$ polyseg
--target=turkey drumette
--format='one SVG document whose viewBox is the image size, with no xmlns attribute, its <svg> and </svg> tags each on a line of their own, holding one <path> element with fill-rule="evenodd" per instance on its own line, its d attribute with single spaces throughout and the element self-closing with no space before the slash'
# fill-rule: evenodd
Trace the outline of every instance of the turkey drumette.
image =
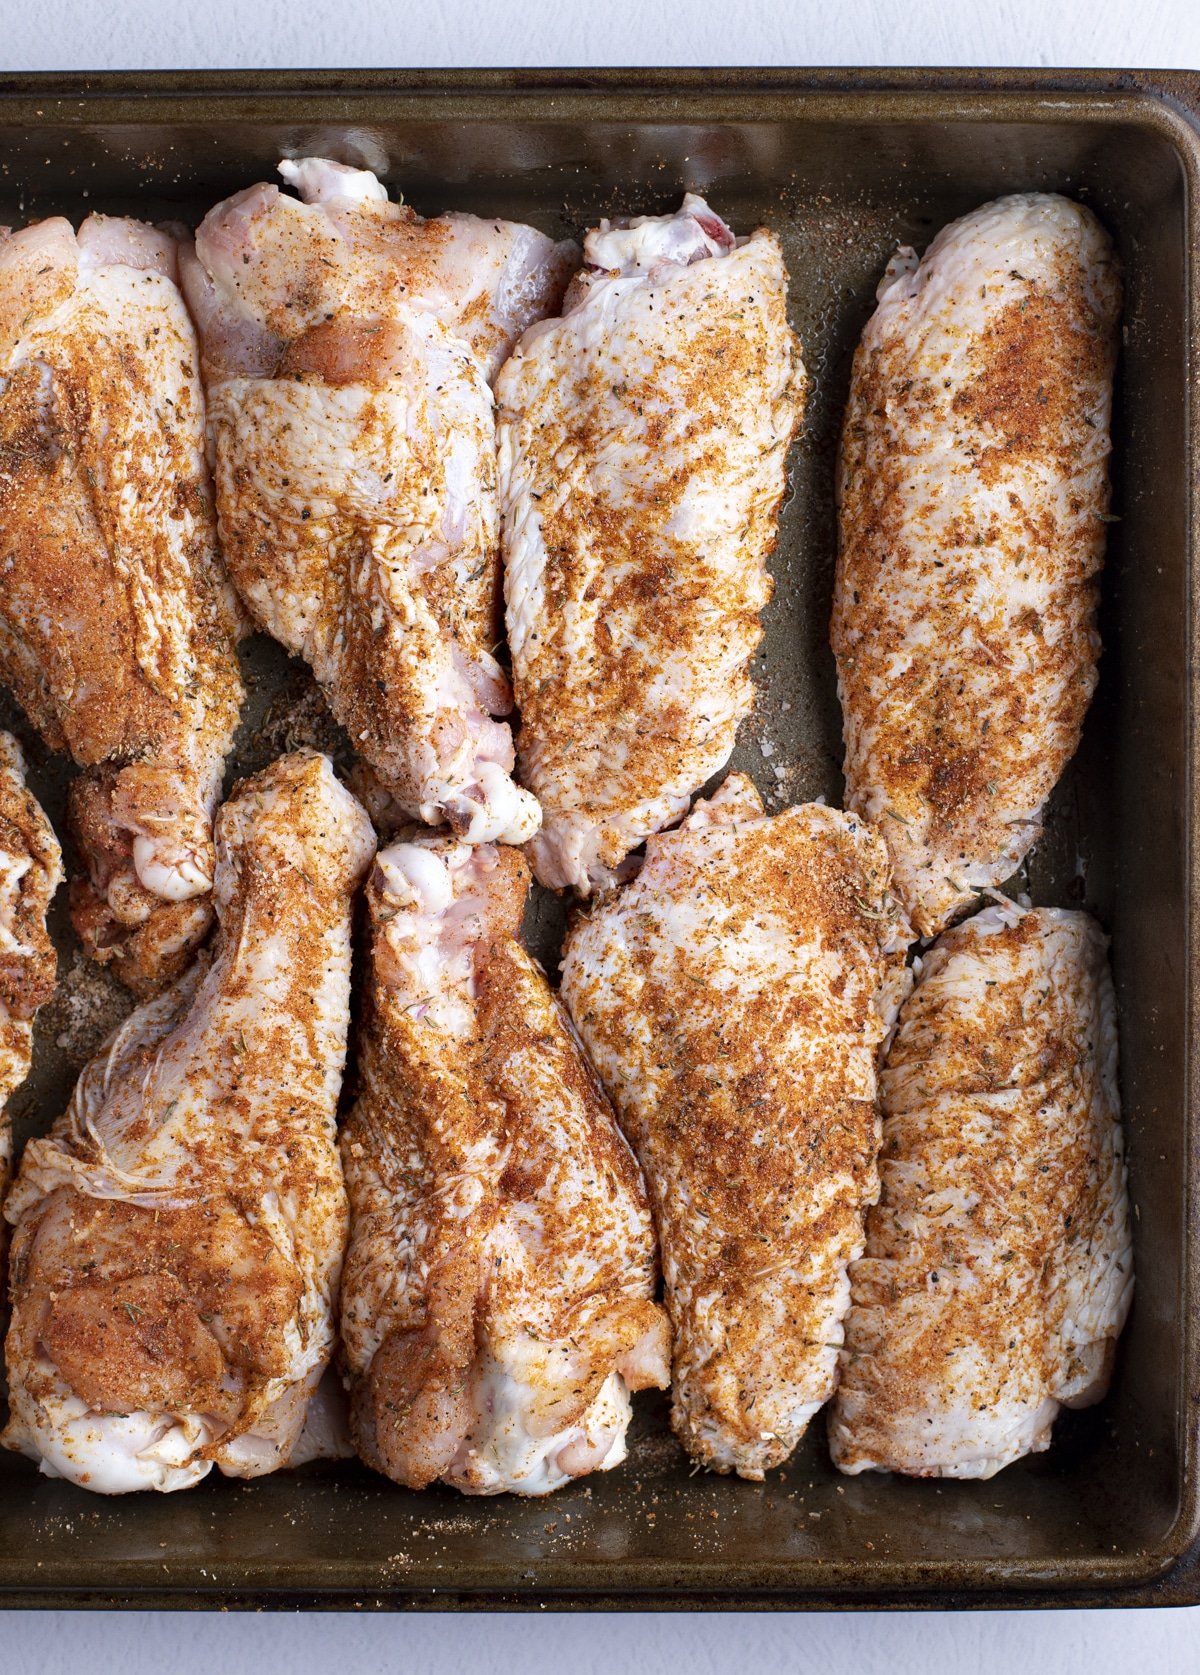
<svg viewBox="0 0 1200 1675">
<path fill-rule="evenodd" d="M 990 907 L 944 933 L 925 959 L 916 987 L 904 1005 L 880 1081 L 884 1129 L 881 1200 L 868 1216 L 866 1255 L 851 1268 L 852 1301 L 829 1435 L 834 1461 L 847 1474 L 873 1468 L 923 1476 L 986 1478 L 1025 1453 L 1046 1449 L 1060 1406 L 1089 1406 L 1104 1395 L 1133 1291 L 1131 1232 L 1118 1094 L 1116 1009 L 1103 932 L 1086 913 L 1005 904 Z"/>
<path fill-rule="evenodd" d="M 217 818 L 215 902 L 220 925 L 211 956 L 202 953 L 177 985 L 134 1012 L 82 1074 L 69 1108 L 47 1137 L 29 1142 L 9 1200 L 13 1318 L 6 1345 L 11 1415 L 4 1442 L 40 1461 L 42 1469 L 102 1492 L 187 1488 L 216 1465 L 229 1476 L 258 1476 L 290 1461 L 301 1433 L 308 1402 L 333 1351 L 335 1298 L 347 1231 L 347 1207 L 334 1127 L 349 1018 L 351 897 L 375 850 L 370 823 L 320 754 L 298 751 L 240 786 Z"/>
<path fill-rule="evenodd" d="M 240 618 L 219 564 L 204 441 L 204 410 L 195 333 L 178 287 L 176 240 L 141 222 L 93 215 L 76 232 L 58 217 L 0 237 L 0 673 L 51 747 L 69 752 L 83 770 L 71 793 L 71 820 L 90 874 L 72 885 L 73 918 L 86 947 L 140 994 L 150 993 L 178 974 L 211 923 L 212 817 L 243 694 L 235 647 Z"/>
<path fill-rule="evenodd" d="M 1012 875 L 1040 833 L 1043 805 L 1075 749 L 1094 685 L 1100 644 L 1094 621 L 1107 524 L 1109 424 L 1122 285 L 1111 242 L 1090 210 L 1056 195 L 1029 193 L 992 202 L 942 230 L 921 259 L 902 249 L 890 264 L 855 359 L 839 469 L 840 539 L 831 631 L 845 720 L 847 804 L 878 824 L 891 853 L 897 891 L 917 932 L 931 937 L 969 904 L 975 893 Z"/>
<path fill-rule="evenodd" d="M 279 165 L 299 199 L 264 183 L 214 207 L 199 229 L 184 284 L 201 332 L 222 542 L 233 579 L 258 624 L 310 663 L 357 748 L 407 813 L 433 824 L 446 822 L 471 841 L 521 841 L 538 828 L 537 802 L 512 783 L 513 746 L 506 723 L 512 693 L 497 660 L 499 581 L 495 430 L 490 380 L 521 329 L 556 305 L 577 252 L 521 225 L 454 214 L 427 221 L 393 202 L 375 176 L 315 158 Z"/>
<path fill-rule="evenodd" d="M 771 594 L 766 559 L 775 543 L 789 445 L 802 415 L 805 381 L 798 345 L 786 319 L 786 273 L 777 236 L 763 229 L 739 240 L 702 199 L 689 194 L 676 214 L 601 225 L 586 235 L 584 268 L 568 291 L 562 317 L 533 326 L 497 380 L 506 607 L 517 703 L 520 709 L 519 776 L 543 805 L 543 827 L 529 851 L 540 881 L 586 894 L 615 880 L 631 850 L 685 813 L 690 797 L 729 759 L 738 726 L 753 706 L 750 662 L 761 638 L 760 614 Z"/>
<path fill-rule="evenodd" d="M 46 929 L 47 909 L 62 877 L 60 848 L 47 818 L 25 784 L 24 760 L 18 743 L 8 734 L 0 731 L 0 1206 L 7 1188 L 13 1143 L 6 1104 L 27 1076 L 31 1062 L 34 1014 L 53 994 L 57 959 Z M 0 1259 L 6 1243 L 4 1225 L 0 1223 Z"/>
<path fill-rule="evenodd" d="M 637 1164 L 542 972 L 516 941 L 529 875 L 515 851 L 433 838 L 393 846 L 379 855 L 368 891 L 374 939 L 369 1017 L 360 1064 L 361 1094 L 343 1135 L 343 1155 L 354 1222 L 343 1287 L 342 1327 L 358 1448 L 368 1463 L 415 1488 L 440 1478 L 469 1493 L 546 1493 L 572 1478 L 622 1461 L 632 1390 L 668 1383 L 667 1321 L 655 1301 L 656 1257 L 649 1208 Z"/>
<path fill-rule="evenodd" d="M 657 1222 L 674 1339 L 673 1428 L 701 1464 L 756 1480 L 785 1460 L 832 1389 L 849 1293 L 847 1266 L 862 1251 L 864 1210 L 878 1195 L 874 1060 L 905 982 L 906 935 L 889 902 L 886 851 L 866 822 L 823 806 L 807 804 L 768 818 L 750 781 L 733 775 L 676 830 L 650 838 L 639 876 L 577 919 L 568 936 L 563 965 L 563 997 L 642 1163 Z"/>
</svg>

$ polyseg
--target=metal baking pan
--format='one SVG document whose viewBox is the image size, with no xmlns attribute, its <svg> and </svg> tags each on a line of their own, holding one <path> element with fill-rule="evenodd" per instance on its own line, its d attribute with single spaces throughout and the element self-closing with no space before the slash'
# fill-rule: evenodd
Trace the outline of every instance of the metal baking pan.
<svg viewBox="0 0 1200 1675">
<path fill-rule="evenodd" d="M 241 1484 L 211 1478 L 188 1494 L 106 1501 L 44 1478 L 11 1454 L 0 1460 L 0 1590 L 10 1605 L 267 1606 L 918 1606 L 1184 1603 L 1200 1601 L 1200 1129 L 1197 1124 L 1195 772 L 1191 747 L 1198 688 L 1192 649 L 1193 574 L 1200 554 L 1200 73 L 681 71 L 160 75 L 0 77 L 0 220 L 103 209 L 194 220 L 224 194 L 271 174 L 279 155 L 321 152 L 376 167 L 422 211 L 467 207 L 573 232 L 604 212 L 666 208 L 685 186 L 704 191 L 740 231 L 765 221 L 782 234 L 812 393 L 773 566 L 777 585 L 759 670 L 761 704 L 734 757 L 774 802 L 840 794 L 840 728 L 827 628 L 834 544 L 832 465 L 852 350 L 896 240 L 923 245 L 945 220 L 1001 192 L 1060 189 L 1091 203 L 1117 238 L 1128 286 L 1116 423 L 1114 523 L 1104 584 L 1102 677 L 1080 752 L 1059 790 L 1024 884 L 1039 902 L 1090 904 L 1113 934 L 1139 1287 L 1111 1398 L 1098 1410 L 1064 1417 L 1051 1451 L 977 1485 L 836 1476 L 819 1419 L 789 1468 L 760 1485 L 696 1474 L 667 1433 L 665 1403 L 640 1396 L 629 1463 L 541 1501 L 465 1499 L 445 1489 L 408 1494 L 349 1462 Z M 18 1137 L 45 1125 L 61 1106 L 82 1059 L 125 1005 L 117 988 L 83 969 L 60 916 L 62 990 L 40 1021 L 34 1076 L 18 1102 Z M 305 675 L 260 640 L 247 650 L 252 693 L 235 771 L 329 728 Z M 61 829 L 64 771 L 20 724 L 39 791 Z M 553 969 L 557 913 L 543 900 L 529 931 Z"/>
</svg>

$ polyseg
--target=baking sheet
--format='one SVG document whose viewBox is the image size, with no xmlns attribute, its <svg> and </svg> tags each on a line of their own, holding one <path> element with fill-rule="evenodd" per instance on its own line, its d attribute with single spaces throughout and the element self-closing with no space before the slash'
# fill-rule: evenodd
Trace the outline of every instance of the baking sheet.
<svg viewBox="0 0 1200 1675">
<path fill-rule="evenodd" d="M 540 1501 L 470 1501 L 439 1487 L 414 1496 L 348 1463 L 241 1484 L 210 1479 L 186 1495 L 99 1501 L 8 1455 L 0 1461 L 0 1584 L 16 1602 L 524 1603 L 572 1598 L 591 1603 L 959 1602 L 982 1590 L 1079 1600 L 1120 1584 L 1144 1603 L 1195 1533 L 1196 1278 L 1189 1089 L 1190 568 L 1195 538 L 1194 380 L 1199 138 L 1167 100 L 1082 75 L 1066 90 L 1044 78 L 965 76 L 960 90 L 931 91 L 935 78 L 792 77 L 730 72 L 712 87 L 695 74 L 562 77 L 226 77 L 199 91 L 176 77 L 97 78 L 77 90 L 28 78 L 0 80 L 0 216 L 10 219 L 99 209 L 195 220 L 224 193 L 270 175 L 277 156 L 319 151 L 376 167 L 423 213 L 453 206 L 530 220 L 552 233 L 578 232 L 600 214 L 671 208 L 684 186 L 703 191 L 739 232 L 763 221 L 780 232 L 792 277 L 791 309 L 811 378 L 808 414 L 794 457 L 758 674 L 759 704 L 734 753 L 771 805 L 840 793 L 840 724 L 827 631 L 834 547 L 833 462 L 851 355 L 882 269 L 898 241 L 923 246 L 945 220 L 1006 189 L 1055 188 L 1085 197 L 1115 233 L 1129 289 L 1117 402 L 1114 510 L 1103 602 L 1101 683 L 1080 751 L 1052 800 L 1045 838 L 1015 884 L 1039 902 L 1090 906 L 1114 934 L 1139 1291 L 1110 1401 L 1060 1422 L 1053 1450 L 980 1485 L 837 1477 L 817 1420 L 788 1469 L 759 1486 L 695 1473 L 668 1434 L 664 1398 L 638 1396 L 628 1464 Z M 65 1102 L 78 1069 L 129 1004 L 120 986 L 81 961 L 58 901 L 61 988 L 39 1019 L 34 1074 L 14 1103 L 18 1140 L 46 1126 Z M 260 637 L 244 648 L 250 691 L 230 778 L 303 741 L 348 757 L 306 670 Z M 61 833 L 66 773 L 10 711 L 0 712 L 27 745 L 33 783 Z M 526 923 L 531 945 L 554 974 L 562 906 L 539 890 Z M 1197 1590 L 1195 1562 L 1169 1596 Z M 1197 99 L 1197 79 L 1175 78 L 1174 91 Z"/>
</svg>

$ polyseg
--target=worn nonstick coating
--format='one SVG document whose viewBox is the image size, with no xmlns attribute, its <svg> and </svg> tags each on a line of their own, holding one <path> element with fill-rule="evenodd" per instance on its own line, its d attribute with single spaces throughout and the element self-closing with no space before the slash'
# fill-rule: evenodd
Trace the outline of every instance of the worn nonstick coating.
<svg viewBox="0 0 1200 1675">
<path fill-rule="evenodd" d="M 443 1489 L 406 1493 L 351 1463 L 238 1484 L 213 1477 L 188 1494 L 104 1500 L 42 1477 L 14 1455 L 0 1458 L 0 1596 L 13 1604 L 465 1606 L 1139 1604 L 1198 1600 L 1196 1142 L 1190 972 L 1193 960 L 1191 572 L 1197 544 L 1200 74 L 655 71 L 0 78 L 0 220 L 100 209 L 195 221 L 220 196 L 270 174 L 279 155 L 319 152 L 375 167 L 421 211 L 465 207 L 575 233 L 602 212 L 666 209 L 686 187 L 704 191 L 739 232 L 763 221 L 781 234 L 792 278 L 792 313 L 812 379 L 808 416 L 794 456 L 759 673 L 760 704 L 733 757 L 775 805 L 840 792 L 840 727 L 827 629 L 834 543 L 832 468 L 851 352 L 896 241 L 924 244 L 945 220 L 1003 191 L 1062 189 L 1091 203 L 1114 234 L 1127 272 L 1127 306 L 1117 402 L 1114 511 L 1104 589 L 1101 681 L 1079 754 L 1055 795 L 1045 837 L 1016 885 L 1042 903 L 1091 906 L 1113 934 L 1135 1229 L 1138 1293 L 1109 1401 L 1061 1422 L 1051 1451 L 977 1485 L 834 1474 L 818 1419 L 788 1469 L 760 1485 L 696 1474 L 670 1438 L 663 1399 L 638 1397 L 629 1463 L 543 1501 L 469 1500 Z M 63 1106 L 80 1065 L 129 1004 L 120 987 L 82 965 L 60 902 L 55 913 L 63 983 L 39 1019 L 34 1074 L 15 1102 L 18 1139 L 45 1127 Z M 261 638 L 245 651 L 251 694 L 232 773 L 246 772 L 297 741 L 343 747 L 303 669 Z M 31 779 L 61 832 L 67 769 L 6 709 L 30 756 Z M 539 895 L 526 929 L 553 975 L 562 920 L 557 902 Z"/>
</svg>

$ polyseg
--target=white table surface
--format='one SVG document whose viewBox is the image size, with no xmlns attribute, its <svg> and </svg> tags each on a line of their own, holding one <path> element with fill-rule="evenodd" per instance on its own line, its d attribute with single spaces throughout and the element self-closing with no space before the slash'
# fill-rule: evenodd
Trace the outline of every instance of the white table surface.
<svg viewBox="0 0 1200 1675">
<path fill-rule="evenodd" d="M 1200 66 L 1200 0 L 733 0 L 385 0 L 142 0 L 8 0 L 0 9 L 0 67 L 9 70 L 229 67 L 741 64 Z M 1200 1670 L 1200 1611 L 783 1616 L 729 1615 L 384 1617 L 14 1613 L 0 1620 L 0 1671 L 5 1675 L 275 1675 L 373 1675 L 519 1671 L 523 1675 L 607 1675 L 631 1667 L 641 1675 L 855 1671 L 855 1675 L 1025 1675 L 1196 1675 Z"/>
</svg>

